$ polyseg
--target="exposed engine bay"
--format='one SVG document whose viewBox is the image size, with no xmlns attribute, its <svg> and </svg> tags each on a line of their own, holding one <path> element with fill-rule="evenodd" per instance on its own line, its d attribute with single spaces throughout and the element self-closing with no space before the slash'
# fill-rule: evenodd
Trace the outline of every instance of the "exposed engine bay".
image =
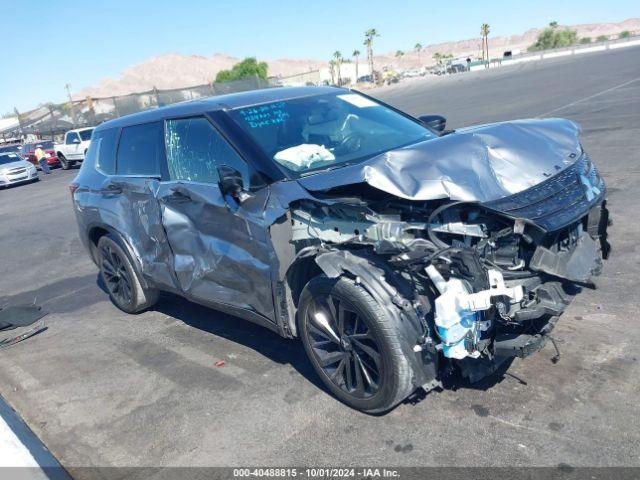
<svg viewBox="0 0 640 480">
<path fill-rule="evenodd" d="M 402 199 L 363 184 L 335 188 L 323 193 L 322 204 L 306 198 L 291 208 L 292 238 L 298 249 L 315 249 L 319 255 L 317 261 L 326 273 L 331 271 L 329 257 L 340 258 L 339 263 L 356 257 L 378 266 L 394 297 L 403 297 L 396 304 L 406 311 L 413 309 L 423 331 L 414 340 L 413 353 L 433 355 L 427 362 L 437 378 L 445 364 L 458 366 L 465 377 L 476 381 L 493 372 L 502 360 L 514 356 L 525 357 L 544 346 L 559 316 L 581 288 L 592 287 L 591 278 L 598 275 L 609 252 L 606 230 L 609 221 L 602 181 L 585 155 L 565 172 L 532 189 L 497 201 L 484 203 L 445 200 L 416 201 Z M 366 285 L 366 280 L 353 268 L 350 273 Z M 336 268 L 335 275 L 347 273 L 348 268 Z"/>
</svg>

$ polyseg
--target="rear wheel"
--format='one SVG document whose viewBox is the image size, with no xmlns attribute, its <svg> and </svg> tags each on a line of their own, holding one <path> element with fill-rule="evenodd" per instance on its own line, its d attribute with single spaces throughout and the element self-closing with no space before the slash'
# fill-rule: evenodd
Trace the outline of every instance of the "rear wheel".
<svg viewBox="0 0 640 480">
<path fill-rule="evenodd" d="M 58 156 L 58 160 L 59 158 L 60 165 L 63 170 L 67 170 L 70 168 L 70 164 L 69 162 L 63 154 L 59 153 Z"/>
<path fill-rule="evenodd" d="M 300 334 L 306 351 L 316 371 L 333 394 L 349 406 L 370 413 L 379 413 L 390 409 L 405 398 L 413 391 L 410 368 L 406 358 L 402 352 L 398 335 L 390 321 L 384 307 L 378 304 L 363 288 L 347 278 L 331 279 L 320 275 L 310 281 L 301 294 L 299 305 Z"/>
<path fill-rule="evenodd" d="M 156 289 L 144 288 L 141 283 L 129 257 L 111 234 L 99 238 L 98 244 L 100 273 L 112 301 L 116 306 L 127 313 L 138 313 L 148 308 L 157 302 L 159 293 Z"/>
</svg>

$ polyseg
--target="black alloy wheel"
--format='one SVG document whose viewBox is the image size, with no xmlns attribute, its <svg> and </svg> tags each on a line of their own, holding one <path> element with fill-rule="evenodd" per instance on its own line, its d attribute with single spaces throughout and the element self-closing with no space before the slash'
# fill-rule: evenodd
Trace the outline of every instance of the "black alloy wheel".
<svg viewBox="0 0 640 480">
<path fill-rule="evenodd" d="M 133 300 L 133 281 L 125 264 L 125 260 L 121 256 L 110 244 L 105 244 L 100 247 L 101 265 L 102 273 L 108 290 L 118 306 L 131 304 Z"/>
<path fill-rule="evenodd" d="M 368 326 L 355 310 L 339 298 L 329 295 L 323 298 L 315 298 L 306 313 L 309 327 L 307 331 L 308 340 L 316 360 L 327 376 L 335 385 L 349 395 L 359 398 L 369 398 L 378 392 L 384 367 L 379 347 Z"/>
<path fill-rule="evenodd" d="M 380 413 L 391 409 L 410 394 L 415 388 L 412 382 L 412 371 L 402 346 L 403 339 L 389 314 L 388 307 L 379 303 L 360 285 L 347 277 L 331 278 L 321 275 L 310 280 L 302 291 L 298 304 L 298 331 L 310 362 L 329 391 L 340 400 L 351 407 L 369 413 Z"/>
</svg>

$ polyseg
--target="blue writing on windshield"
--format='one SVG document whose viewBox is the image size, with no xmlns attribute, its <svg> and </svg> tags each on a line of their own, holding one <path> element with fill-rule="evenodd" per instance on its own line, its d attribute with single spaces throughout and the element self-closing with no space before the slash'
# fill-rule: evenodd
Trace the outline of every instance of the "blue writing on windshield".
<svg viewBox="0 0 640 480">
<path fill-rule="evenodd" d="M 271 125 L 276 125 L 285 122 L 291 115 L 285 111 L 286 102 L 278 102 L 273 104 L 252 107 L 240 110 L 239 113 L 251 128 L 260 128 Z"/>
</svg>

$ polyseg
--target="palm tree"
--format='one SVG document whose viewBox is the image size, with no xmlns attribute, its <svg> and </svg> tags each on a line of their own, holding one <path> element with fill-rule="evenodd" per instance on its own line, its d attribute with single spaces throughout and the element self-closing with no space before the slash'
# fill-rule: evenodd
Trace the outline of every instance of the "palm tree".
<svg viewBox="0 0 640 480">
<path fill-rule="evenodd" d="M 331 78 L 331 84 L 334 85 L 335 85 L 335 66 L 336 62 L 334 60 L 330 60 L 329 63 L 330 72 Z"/>
<path fill-rule="evenodd" d="M 335 51 L 333 55 L 335 62 L 337 73 L 337 85 L 340 86 L 342 82 L 341 79 L 341 75 L 340 68 L 343 57 L 340 51 Z"/>
<path fill-rule="evenodd" d="M 373 39 L 379 36 L 379 34 L 375 28 L 370 28 L 365 33 L 365 40 L 363 44 L 367 47 L 367 55 L 372 83 L 376 82 L 375 81 L 374 69 L 373 52 Z"/>
<path fill-rule="evenodd" d="M 418 43 L 415 44 L 414 48 L 418 55 L 418 62 L 420 65 L 420 57 L 421 51 L 423 48 L 422 44 L 418 42 Z"/>
<path fill-rule="evenodd" d="M 355 82 L 353 83 L 357 83 L 358 81 L 359 76 L 358 71 L 359 61 L 359 57 L 361 54 L 360 50 L 355 49 L 352 54 L 352 55 L 355 59 Z"/>
<path fill-rule="evenodd" d="M 487 64 L 489 60 L 488 35 L 490 32 L 490 26 L 484 22 L 481 26 L 481 35 L 483 40 L 482 51 L 482 59 L 486 60 Z M 486 52 L 486 58 L 485 55 L 485 50 Z"/>
</svg>

